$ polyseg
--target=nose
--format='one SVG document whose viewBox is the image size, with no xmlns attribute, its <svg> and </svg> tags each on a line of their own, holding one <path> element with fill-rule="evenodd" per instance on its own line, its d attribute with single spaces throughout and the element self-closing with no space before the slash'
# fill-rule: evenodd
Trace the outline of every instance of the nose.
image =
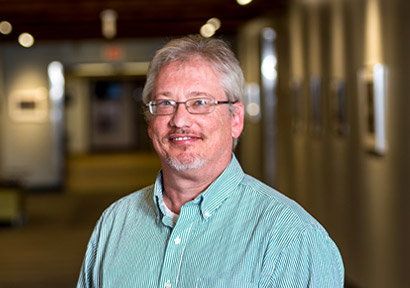
<svg viewBox="0 0 410 288">
<path fill-rule="evenodd" d="M 185 102 L 177 102 L 176 107 L 175 113 L 171 116 L 170 124 L 175 127 L 181 128 L 182 127 L 189 127 L 192 123 L 192 114 L 188 112 Z"/>
</svg>

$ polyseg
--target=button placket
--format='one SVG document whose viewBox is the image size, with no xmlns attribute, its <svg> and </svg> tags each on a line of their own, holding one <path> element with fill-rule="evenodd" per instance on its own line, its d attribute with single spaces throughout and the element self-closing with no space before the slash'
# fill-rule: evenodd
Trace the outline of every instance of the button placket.
<svg viewBox="0 0 410 288">
<path fill-rule="evenodd" d="M 194 207 L 185 207 L 185 209 L 182 209 L 180 215 L 176 224 L 172 230 L 166 247 L 161 275 L 160 283 L 160 287 L 171 288 L 177 287 L 181 267 L 186 245 L 188 241 L 190 232 L 194 221 L 193 217 Z"/>
<path fill-rule="evenodd" d="M 204 216 L 207 220 L 209 218 L 211 214 L 209 213 L 211 212 L 207 211 L 204 213 Z"/>
<path fill-rule="evenodd" d="M 164 285 L 164 288 L 171 288 L 172 287 L 172 283 L 171 285 L 170 280 L 167 280 Z"/>
</svg>

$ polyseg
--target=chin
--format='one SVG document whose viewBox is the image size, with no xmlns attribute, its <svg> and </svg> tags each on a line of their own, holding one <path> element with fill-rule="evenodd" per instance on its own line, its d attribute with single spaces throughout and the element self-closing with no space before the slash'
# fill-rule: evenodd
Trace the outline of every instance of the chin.
<svg viewBox="0 0 410 288">
<path fill-rule="evenodd" d="M 181 160 L 181 159 L 169 157 L 166 162 L 174 169 L 178 171 L 192 170 L 201 168 L 205 164 L 205 160 L 201 157 L 197 157 L 193 159 Z"/>
</svg>

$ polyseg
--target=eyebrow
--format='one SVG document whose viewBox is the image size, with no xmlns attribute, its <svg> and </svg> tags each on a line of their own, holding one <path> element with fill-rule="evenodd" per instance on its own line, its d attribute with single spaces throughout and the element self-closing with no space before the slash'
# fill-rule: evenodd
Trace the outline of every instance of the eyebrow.
<svg viewBox="0 0 410 288">
<path fill-rule="evenodd" d="M 213 96 L 206 92 L 196 91 L 192 91 L 186 96 L 191 98 L 196 97 L 211 97 Z M 161 92 L 156 94 L 155 93 L 155 98 L 162 97 L 172 98 L 172 94 L 169 92 Z"/>
<path fill-rule="evenodd" d="M 171 94 L 168 92 L 160 92 L 162 93 L 157 93 L 153 95 L 156 97 L 161 96 L 170 97 Z"/>
</svg>

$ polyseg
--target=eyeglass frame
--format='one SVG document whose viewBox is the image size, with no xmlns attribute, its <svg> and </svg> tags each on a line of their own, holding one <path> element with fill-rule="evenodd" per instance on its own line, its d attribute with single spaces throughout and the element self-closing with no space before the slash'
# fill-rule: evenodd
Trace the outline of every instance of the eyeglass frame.
<svg viewBox="0 0 410 288">
<path fill-rule="evenodd" d="M 195 97 L 197 98 L 192 98 L 188 99 L 185 101 L 178 101 L 166 99 L 152 100 L 146 104 L 151 115 L 158 116 L 172 115 L 175 114 L 180 104 L 184 104 L 186 109 L 190 114 L 199 115 L 209 114 L 213 112 L 215 110 L 215 106 L 221 104 L 234 104 L 238 102 L 239 101 L 228 101 L 230 100 L 223 101 L 219 101 L 214 99 L 210 97 Z M 191 112 L 190 109 L 191 106 L 188 106 L 187 102 L 189 102 L 197 100 L 205 100 L 203 99 L 210 100 L 211 107 L 210 105 L 210 111 L 206 112 Z M 153 113 L 153 106 L 157 106 L 157 101 L 165 101 L 170 102 L 170 106 L 174 107 L 173 108 L 173 112 L 171 113 L 167 113 L 163 114 Z"/>
</svg>

